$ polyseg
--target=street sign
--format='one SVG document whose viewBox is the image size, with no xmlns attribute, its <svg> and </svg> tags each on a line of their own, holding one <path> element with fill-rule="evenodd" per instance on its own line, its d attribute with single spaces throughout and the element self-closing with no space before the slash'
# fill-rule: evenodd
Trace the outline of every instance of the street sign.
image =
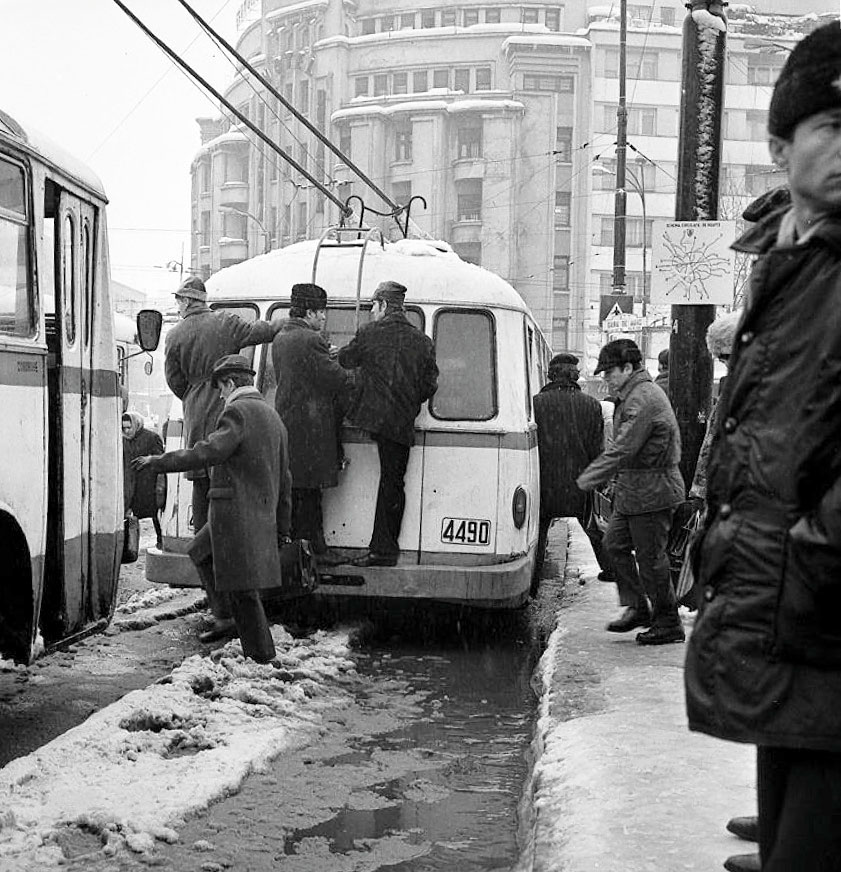
<svg viewBox="0 0 841 872">
<path fill-rule="evenodd" d="M 652 256 L 653 264 L 651 277 L 650 298 L 651 303 L 664 303 L 672 305 L 732 304 L 734 291 L 735 252 L 730 247 L 736 232 L 734 221 L 660 221 L 653 222 Z"/>
</svg>

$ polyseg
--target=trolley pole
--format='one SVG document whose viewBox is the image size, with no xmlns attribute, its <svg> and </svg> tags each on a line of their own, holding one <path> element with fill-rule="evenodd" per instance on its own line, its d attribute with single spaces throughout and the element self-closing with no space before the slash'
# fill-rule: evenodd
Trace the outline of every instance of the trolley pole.
<svg viewBox="0 0 841 872">
<path fill-rule="evenodd" d="M 678 221 L 717 220 L 718 205 L 726 31 L 726 21 L 721 0 L 690 0 L 683 28 L 683 47 L 677 191 L 675 217 Z M 706 345 L 706 330 L 715 317 L 715 305 L 682 305 L 671 308 L 672 331 L 670 340 L 669 388 L 682 439 L 681 471 L 688 490 L 692 480 L 710 409 L 713 374 L 712 361 Z"/>
</svg>

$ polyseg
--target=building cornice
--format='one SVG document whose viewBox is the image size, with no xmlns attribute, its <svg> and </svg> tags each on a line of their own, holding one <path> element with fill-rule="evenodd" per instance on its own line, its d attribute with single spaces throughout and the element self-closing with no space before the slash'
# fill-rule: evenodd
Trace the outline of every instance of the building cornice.
<svg viewBox="0 0 841 872">
<path fill-rule="evenodd" d="M 472 98 L 468 99 L 455 99 L 450 101 L 441 99 L 429 100 L 414 100 L 384 105 L 382 103 L 351 106 L 337 110 L 330 116 L 333 122 L 355 118 L 379 116 L 386 117 L 403 114 L 419 115 L 437 113 L 457 114 L 473 112 L 492 113 L 524 113 L 526 107 L 521 101 L 510 99 L 491 99 Z"/>
</svg>

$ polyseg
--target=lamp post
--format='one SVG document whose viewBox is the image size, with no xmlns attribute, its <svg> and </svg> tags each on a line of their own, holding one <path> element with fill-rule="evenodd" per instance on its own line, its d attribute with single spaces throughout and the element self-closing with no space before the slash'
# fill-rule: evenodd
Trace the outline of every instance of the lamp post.
<svg viewBox="0 0 841 872">
<path fill-rule="evenodd" d="M 239 214 L 255 222 L 263 233 L 264 237 L 264 253 L 268 253 L 271 249 L 270 241 L 271 236 L 268 230 L 257 216 L 248 211 L 232 205 L 226 205 L 218 207 L 224 212 L 227 211 Z"/>
<path fill-rule="evenodd" d="M 642 315 L 644 319 L 647 315 L 648 292 L 647 273 L 647 249 L 649 241 L 647 231 L 646 193 L 643 160 L 638 160 L 637 165 L 637 174 L 626 166 L 626 181 L 631 183 L 631 187 L 640 197 L 642 213 Z"/>
</svg>

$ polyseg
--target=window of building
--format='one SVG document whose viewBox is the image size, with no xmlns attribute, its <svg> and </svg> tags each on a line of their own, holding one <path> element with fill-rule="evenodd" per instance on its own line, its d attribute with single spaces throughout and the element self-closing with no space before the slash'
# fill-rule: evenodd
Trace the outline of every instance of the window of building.
<svg viewBox="0 0 841 872">
<path fill-rule="evenodd" d="M 483 182 L 479 179 L 462 180 L 457 185 L 457 211 L 456 215 L 457 221 L 481 221 L 482 210 Z"/>
<path fill-rule="evenodd" d="M 616 186 L 616 160 L 612 159 L 600 158 L 597 164 L 593 165 L 592 172 L 593 186 L 594 190 L 614 190 Z"/>
<path fill-rule="evenodd" d="M 389 32 L 397 29 L 395 16 L 389 15 L 390 16 L 385 16 L 379 19 L 379 28 L 380 32 Z"/>
<path fill-rule="evenodd" d="M 445 69 L 437 69 L 433 71 L 433 88 L 449 88 L 449 70 Z"/>
<path fill-rule="evenodd" d="M 637 21 L 646 23 L 650 22 L 653 12 L 653 5 L 649 6 L 639 5 L 633 5 L 629 4 L 627 7 L 627 16 L 629 21 Z"/>
<path fill-rule="evenodd" d="M 657 111 L 655 108 L 643 107 L 633 107 L 628 112 L 628 133 L 634 135 L 640 135 L 657 136 Z"/>
<path fill-rule="evenodd" d="M 412 126 L 410 122 L 403 124 L 396 128 L 395 133 L 395 161 L 412 161 Z"/>
<path fill-rule="evenodd" d="M 399 73 L 394 73 L 392 81 L 392 94 L 404 94 L 408 93 L 408 74 L 404 72 Z"/>
<path fill-rule="evenodd" d="M 561 30 L 562 12 L 562 8 L 557 8 L 555 9 L 547 9 L 545 13 L 545 25 L 549 30 L 557 32 Z"/>
<path fill-rule="evenodd" d="M 644 294 L 643 277 L 642 273 L 626 271 L 625 276 L 625 292 L 633 296 L 635 300 L 642 301 Z M 601 296 L 612 295 L 614 289 L 612 272 L 603 272 L 599 274 Z"/>
<path fill-rule="evenodd" d="M 428 71 L 426 70 L 414 72 L 412 81 L 413 91 L 415 93 L 425 93 L 428 89 Z"/>
<path fill-rule="evenodd" d="M 755 62 L 753 58 L 749 58 L 747 70 L 747 80 L 749 84 L 764 85 L 770 85 L 774 83 L 780 72 L 780 67 L 770 64 L 763 64 Z"/>
<path fill-rule="evenodd" d="M 614 244 L 614 217 L 610 216 L 601 216 L 599 223 L 599 236 L 598 245 L 612 248 Z"/>
<path fill-rule="evenodd" d="M 521 21 L 525 24 L 537 24 L 539 19 L 539 10 L 536 8 L 526 7 L 522 9 Z"/>
<path fill-rule="evenodd" d="M 485 10 L 485 23 L 492 24 L 501 22 L 501 10 L 498 8 L 489 8 Z"/>
<path fill-rule="evenodd" d="M 479 9 L 465 9 L 463 13 L 463 26 L 467 27 L 479 24 Z"/>
<path fill-rule="evenodd" d="M 643 52 L 635 51 L 629 51 L 626 60 L 626 74 L 629 79 L 658 79 L 659 57 L 656 51 L 650 49 Z M 604 54 L 604 76 L 610 78 L 618 78 L 619 72 L 619 49 L 607 49 Z"/>
<path fill-rule="evenodd" d="M 201 216 L 200 246 L 204 247 L 209 247 L 211 243 L 211 215 L 210 211 L 202 211 Z"/>
<path fill-rule="evenodd" d="M 451 8 L 442 10 L 441 15 L 441 26 L 444 27 L 450 26 L 451 27 L 456 25 L 456 10 Z"/>
<path fill-rule="evenodd" d="M 476 91 L 484 91 L 491 90 L 492 84 L 492 76 L 490 67 L 480 67 L 475 70 L 475 87 Z"/>
<path fill-rule="evenodd" d="M 31 336 L 34 331 L 34 311 L 30 264 L 29 233 L 27 227 L 27 203 L 25 174 L 22 167 L 0 160 L 0 208 L 4 209 L 0 222 L 0 333 L 21 337 Z M 66 293 L 68 296 L 72 286 L 65 284 Z"/>
<path fill-rule="evenodd" d="M 411 181 L 401 181 L 392 183 L 392 199 L 399 205 L 406 205 L 412 197 L 412 185 Z"/>
<path fill-rule="evenodd" d="M 482 141 L 483 129 L 481 121 L 475 122 L 465 123 L 459 126 L 457 130 L 457 154 L 459 159 L 463 159 L 478 158 L 482 156 Z"/>
<path fill-rule="evenodd" d="M 746 193 L 757 196 L 778 185 L 784 180 L 774 166 L 770 165 L 747 165 L 745 168 L 744 185 Z"/>
<path fill-rule="evenodd" d="M 354 79 L 355 95 L 357 97 L 364 96 L 368 96 L 369 92 L 369 76 L 359 76 Z"/>
<path fill-rule="evenodd" d="M 652 243 L 653 223 L 652 219 L 647 219 L 644 224 L 642 218 L 628 216 L 626 219 L 626 246 L 639 248 L 644 245 L 650 248 Z"/>
<path fill-rule="evenodd" d="M 306 79 L 299 82 L 299 100 L 298 109 L 305 114 L 309 111 L 310 82 Z"/>
<path fill-rule="evenodd" d="M 374 76 L 374 90 L 373 92 L 374 96 L 383 96 L 388 94 L 388 74 L 378 74 Z"/>
<path fill-rule="evenodd" d="M 523 74 L 523 90 L 533 91 L 573 92 L 573 76 L 553 76 L 538 74 Z"/>
<path fill-rule="evenodd" d="M 430 413 L 437 418 L 447 420 L 487 420 L 497 415 L 496 386 L 497 382 L 496 371 L 494 328 L 492 316 L 488 312 L 454 311 L 442 310 L 436 315 L 433 333 L 437 363 L 440 371 L 437 391 L 429 403 Z"/>
<path fill-rule="evenodd" d="M 246 236 L 246 217 L 242 214 L 231 211 L 224 211 L 222 214 L 222 236 L 229 239 L 238 240 L 245 240 Z"/>
<path fill-rule="evenodd" d="M 556 294 L 563 293 L 567 293 L 569 289 L 569 255 L 555 255 L 553 262 L 553 292 Z"/>
<path fill-rule="evenodd" d="M 564 163 L 570 163 L 572 160 L 572 135 L 573 131 L 571 127 L 559 126 L 556 130 L 555 155 L 558 161 Z"/>
<path fill-rule="evenodd" d="M 435 9 L 425 9 L 421 11 L 421 28 L 434 28 L 436 25 Z"/>
<path fill-rule="evenodd" d="M 460 68 L 454 71 L 454 90 L 466 93 L 470 92 L 470 69 Z"/>
<path fill-rule="evenodd" d="M 558 315 L 553 315 L 552 324 L 552 342 L 554 347 L 559 348 L 564 348 L 569 347 L 569 318 Z"/>
<path fill-rule="evenodd" d="M 452 246 L 453 250 L 463 261 L 477 265 L 481 265 L 482 243 L 477 241 L 469 241 L 471 242 L 454 243 Z"/>
<path fill-rule="evenodd" d="M 673 7 L 660 7 L 660 21 L 662 25 L 674 26 L 675 22 L 675 11 Z"/>
<path fill-rule="evenodd" d="M 225 183 L 243 182 L 247 181 L 248 173 L 247 157 L 231 152 L 225 152 L 224 169 L 224 179 Z"/>
<path fill-rule="evenodd" d="M 298 240 L 306 239 L 308 232 L 308 206 L 306 202 L 299 202 L 297 205 L 297 215 L 296 238 Z"/>
<path fill-rule="evenodd" d="M 746 117 L 747 139 L 767 141 L 767 124 L 768 112 L 760 110 L 747 110 Z"/>
<path fill-rule="evenodd" d="M 376 18 L 363 18 L 360 22 L 362 35 L 372 34 L 376 32 Z"/>
<path fill-rule="evenodd" d="M 406 14 L 400 14 L 400 29 L 414 29 L 415 25 L 415 13 L 408 13 Z"/>
<path fill-rule="evenodd" d="M 303 141 L 298 144 L 298 162 L 306 169 L 308 165 L 309 155 L 306 144 Z"/>
<path fill-rule="evenodd" d="M 200 193 L 204 194 L 209 192 L 211 187 L 211 168 L 209 160 L 203 160 L 199 166 L 199 189 Z"/>
<path fill-rule="evenodd" d="M 339 148 L 342 153 L 349 158 L 351 158 L 352 139 L 351 128 L 349 124 L 342 124 L 339 128 Z"/>
<path fill-rule="evenodd" d="M 571 223 L 571 194 L 567 191 L 555 191 L 554 223 L 556 228 L 563 227 L 569 227 Z"/>
<path fill-rule="evenodd" d="M 327 98 L 326 91 L 320 89 L 317 91 L 316 112 L 316 125 L 320 132 L 324 132 L 326 127 L 327 107 Z"/>
</svg>

